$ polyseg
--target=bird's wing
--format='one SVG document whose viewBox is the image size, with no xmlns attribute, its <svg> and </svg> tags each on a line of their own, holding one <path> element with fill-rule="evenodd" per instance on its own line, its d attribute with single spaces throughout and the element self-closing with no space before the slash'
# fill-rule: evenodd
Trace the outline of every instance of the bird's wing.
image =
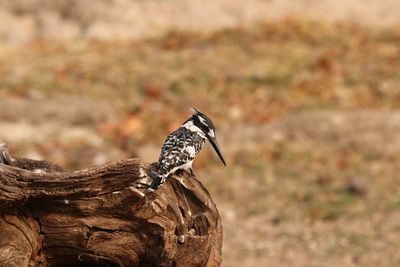
<svg viewBox="0 0 400 267">
<path fill-rule="evenodd" d="M 190 145 L 193 137 L 189 134 L 185 128 L 181 128 L 176 131 L 172 133 L 167 137 L 165 142 L 162 148 L 158 164 L 158 170 L 160 175 L 167 175 L 175 169 L 177 169 L 186 163 L 194 159 L 196 152 L 191 153 L 192 149 Z"/>
</svg>

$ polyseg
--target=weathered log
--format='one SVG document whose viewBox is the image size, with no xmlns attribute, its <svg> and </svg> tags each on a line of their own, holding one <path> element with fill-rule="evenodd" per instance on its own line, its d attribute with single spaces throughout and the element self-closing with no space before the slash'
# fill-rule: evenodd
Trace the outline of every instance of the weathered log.
<svg viewBox="0 0 400 267">
<path fill-rule="evenodd" d="M 5 145 L 0 145 L 0 266 L 189 266 L 219 266 L 221 262 L 222 230 L 220 216 L 209 194 L 199 181 L 185 171 L 172 176 L 161 188 L 152 193 L 145 191 L 151 179 L 146 175 L 153 166 L 136 159 L 127 159 L 78 171 L 67 171 L 57 165 L 44 161 L 16 158 L 9 153 Z"/>
</svg>

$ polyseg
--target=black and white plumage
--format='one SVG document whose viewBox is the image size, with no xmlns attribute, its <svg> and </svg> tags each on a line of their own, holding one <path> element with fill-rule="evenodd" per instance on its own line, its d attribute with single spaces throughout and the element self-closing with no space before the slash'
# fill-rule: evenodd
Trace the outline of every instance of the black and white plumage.
<svg viewBox="0 0 400 267">
<path fill-rule="evenodd" d="M 226 164 L 216 139 L 215 131 L 215 127 L 211 120 L 207 116 L 195 109 L 192 109 L 193 115 L 188 120 L 184 122 L 180 128 L 168 135 L 162 148 L 160 156 L 154 172 L 151 174 L 153 181 L 148 190 L 153 191 L 160 187 L 165 182 L 169 175 L 181 169 L 190 171 L 193 176 L 192 165 L 193 161 L 202 149 L 206 139 L 208 139 L 216 151 L 225 166 Z"/>
</svg>

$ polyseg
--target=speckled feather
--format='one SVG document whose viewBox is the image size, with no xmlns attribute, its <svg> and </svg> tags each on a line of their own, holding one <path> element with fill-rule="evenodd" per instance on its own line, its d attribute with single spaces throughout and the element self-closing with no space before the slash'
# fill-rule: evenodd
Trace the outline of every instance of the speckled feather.
<svg viewBox="0 0 400 267">
<path fill-rule="evenodd" d="M 183 127 L 181 127 L 172 133 L 167 137 L 165 142 L 162 148 L 159 160 L 157 167 L 157 171 L 158 175 L 163 176 L 167 176 L 171 173 L 178 169 L 183 168 L 187 164 L 192 162 L 194 158 L 198 155 L 204 145 L 205 139 L 203 138 L 197 133 Z M 190 168 L 191 164 L 187 167 Z"/>
<path fill-rule="evenodd" d="M 149 188 L 150 191 L 154 191 L 158 188 L 165 182 L 169 175 L 179 169 L 184 169 L 186 170 L 191 169 L 193 160 L 201 150 L 205 142 L 205 138 L 198 133 L 190 130 L 184 127 L 181 127 L 170 134 L 166 139 L 161 151 L 159 160 L 154 172 L 150 175 L 153 177 L 153 181 Z"/>
<path fill-rule="evenodd" d="M 191 110 L 195 113 L 175 131 L 168 135 L 162 147 L 158 163 L 150 174 L 153 180 L 148 189 L 149 191 L 153 191 L 160 187 L 165 182 L 169 175 L 180 169 L 189 170 L 193 175 L 192 167 L 192 163 L 203 147 L 206 139 L 208 139 L 211 143 L 225 165 L 223 157 L 216 140 L 214 124 L 212 122 L 207 116 L 195 109 Z"/>
</svg>

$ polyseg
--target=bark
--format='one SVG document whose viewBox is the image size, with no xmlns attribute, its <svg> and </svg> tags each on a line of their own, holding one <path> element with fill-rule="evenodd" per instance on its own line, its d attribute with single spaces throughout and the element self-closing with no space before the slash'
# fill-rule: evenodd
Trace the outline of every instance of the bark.
<svg viewBox="0 0 400 267">
<path fill-rule="evenodd" d="M 68 171 L 50 162 L 16 158 L 9 153 L 5 145 L 0 145 L 0 266 L 186 266 L 219 266 L 221 262 L 222 230 L 220 216 L 209 194 L 199 181 L 186 172 L 175 174 L 159 189 L 152 193 L 145 191 L 151 180 L 147 175 L 152 166 L 137 159 L 127 159 L 77 171 Z"/>
</svg>

